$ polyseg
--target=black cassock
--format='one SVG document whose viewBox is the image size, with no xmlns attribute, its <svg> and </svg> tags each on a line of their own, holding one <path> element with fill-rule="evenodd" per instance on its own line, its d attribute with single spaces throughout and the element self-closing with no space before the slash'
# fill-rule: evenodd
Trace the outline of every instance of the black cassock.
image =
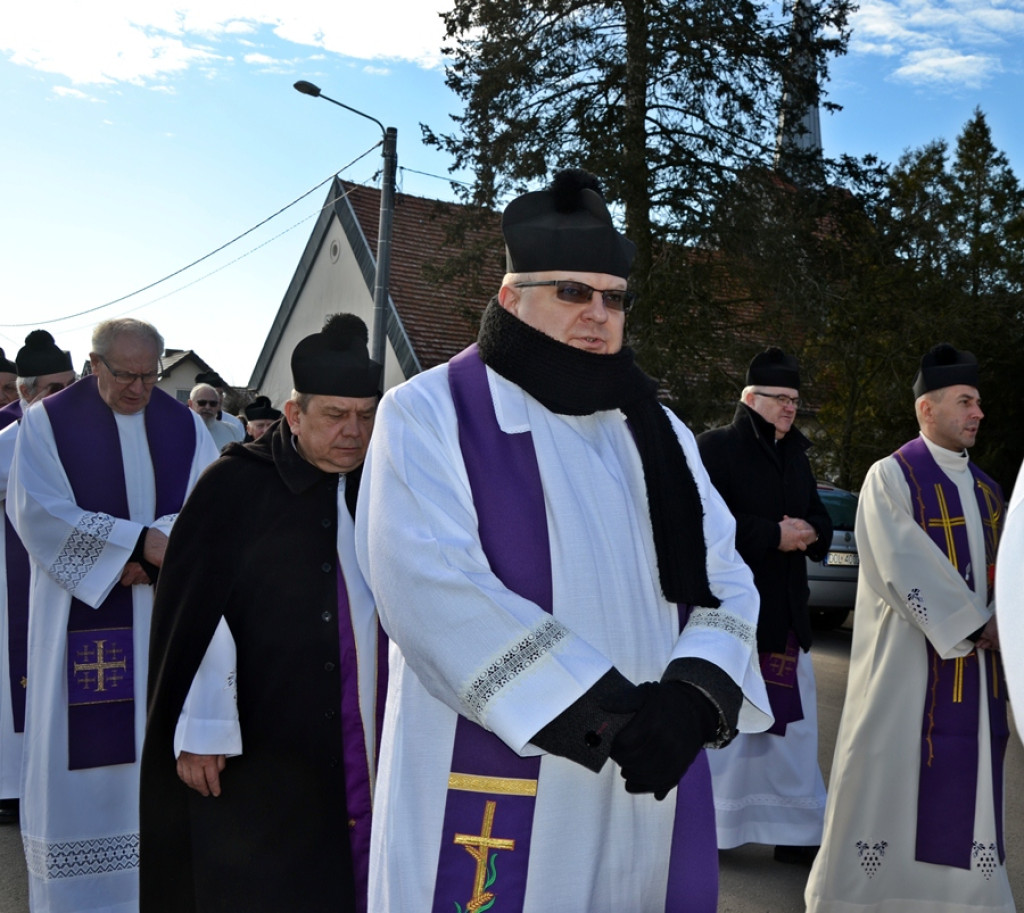
<svg viewBox="0 0 1024 913">
<path fill-rule="evenodd" d="M 296 454 L 287 423 L 280 419 L 258 442 L 233 445 L 204 473 L 174 524 L 157 587 L 152 627 L 147 730 L 142 762 L 140 871 L 141 913 L 202 911 L 335 913 L 365 908 L 365 895 L 359 907 L 350 844 L 341 717 L 341 667 L 338 620 L 337 555 L 337 474 L 324 473 Z M 222 615 L 227 621 L 238 650 L 237 691 L 243 754 L 227 760 L 220 797 L 203 797 L 178 780 L 173 750 L 173 736 L 179 713 L 196 671 Z M 346 500 L 353 511 L 359 471 L 347 475 Z"/>
</svg>

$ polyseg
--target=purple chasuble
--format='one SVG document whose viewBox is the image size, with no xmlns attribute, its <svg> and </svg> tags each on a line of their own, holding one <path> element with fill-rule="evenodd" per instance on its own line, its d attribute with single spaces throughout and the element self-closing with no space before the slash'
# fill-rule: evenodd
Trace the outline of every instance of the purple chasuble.
<svg viewBox="0 0 1024 913">
<path fill-rule="evenodd" d="M 790 629 L 784 653 L 763 652 L 759 654 L 760 667 L 766 686 L 770 705 L 775 721 L 767 733 L 784 736 L 789 723 L 804 719 L 802 704 L 797 678 L 797 666 L 800 659 L 800 648 L 795 632 Z"/>
<path fill-rule="evenodd" d="M 457 723 L 432 913 L 491 909 L 510 911 L 523 910 L 540 757 L 522 758 L 490 732 L 460 715 Z M 531 433 L 505 434 L 497 423 L 484 366 L 475 343 L 449 361 L 449 383 L 458 420 L 460 445 L 478 518 L 481 545 L 494 572 L 504 585 L 550 614 L 553 610 L 551 559 L 543 488 Z M 717 905 L 717 854 L 710 774 L 706 756 L 702 751 L 678 786 L 665 913 L 714 913 Z M 681 624 L 685 622 L 686 610 L 680 607 Z"/>
<path fill-rule="evenodd" d="M 72 597 L 67 628 L 67 663 L 69 770 L 135 762 L 133 611 L 133 589 L 117 584 L 96 610 Z M 130 519 L 119 433 L 114 414 L 100 396 L 94 374 L 44 400 L 59 458 L 80 509 L 122 519 Z M 160 390 L 154 388 L 143 414 L 156 487 L 156 518 L 178 512 L 186 496 L 196 442 L 195 425 L 188 409 Z"/>
<path fill-rule="evenodd" d="M 978 772 L 978 739 L 982 674 L 987 677 L 987 685 L 994 803 L 999 859 L 1005 861 L 1003 830 L 1003 761 L 1009 735 L 1006 711 L 1006 696 L 998 652 L 976 650 L 964 657 L 944 661 L 926 639 L 929 673 L 923 719 L 917 818 L 916 860 L 966 869 L 971 867 Z M 976 590 L 964 513 L 957 488 L 934 459 L 920 436 L 902 447 L 894 454 L 909 484 L 916 521 L 954 565 L 972 590 Z M 985 539 L 986 569 L 993 567 L 1004 510 L 1000 486 L 970 463 Z"/>
<path fill-rule="evenodd" d="M 24 732 L 24 724 L 27 671 L 28 608 L 30 565 L 28 556 L 15 529 L 4 511 L 5 537 L 5 566 L 7 597 L 7 643 L 0 646 L 8 651 L 10 689 L 12 705 L 13 732 Z M 0 409 L 0 429 L 20 421 L 23 413 L 21 400 L 15 400 Z"/>
</svg>

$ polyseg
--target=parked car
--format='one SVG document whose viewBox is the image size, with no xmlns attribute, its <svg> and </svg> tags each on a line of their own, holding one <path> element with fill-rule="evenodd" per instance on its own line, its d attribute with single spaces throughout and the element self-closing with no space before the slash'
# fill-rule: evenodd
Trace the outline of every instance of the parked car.
<svg viewBox="0 0 1024 913">
<path fill-rule="evenodd" d="M 817 562 L 807 559 L 808 580 L 810 592 L 809 603 L 812 623 L 817 627 L 826 630 L 836 628 L 843 624 L 855 602 L 859 562 L 854 530 L 857 505 L 857 495 L 825 483 L 818 483 L 818 493 L 832 521 L 834 530 L 831 546 L 824 559 Z"/>
</svg>

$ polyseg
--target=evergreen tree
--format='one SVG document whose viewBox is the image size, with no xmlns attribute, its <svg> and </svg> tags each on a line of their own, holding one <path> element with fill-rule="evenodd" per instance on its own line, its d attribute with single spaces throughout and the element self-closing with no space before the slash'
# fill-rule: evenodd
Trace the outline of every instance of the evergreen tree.
<svg viewBox="0 0 1024 913">
<path fill-rule="evenodd" d="M 750 162 L 771 162 L 783 84 L 788 87 L 787 105 L 818 97 L 818 84 L 807 78 L 808 66 L 825 82 L 829 56 L 845 51 L 850 0 L 823 0 L 805 14 L 814 39 L 804 43 L 799 64 L 790 56 L 790 21 L 776 5 L 756 0 L 694 0 L 685 3 L 650 0 L 458 0 L 446 15 L 447 84 L 463 102 L 455 133 L 438 134 L 424 127 L 425 140 L 451 153 L 455 168 L 468 168 L 476 177 L 465 201 L 494 209 L 514 193 L 545 183 L 559 167 L 579 166 L 599 176 L 612 207 L 622 215 L 626 233 L 639 247 L 632 280 L 641 297 L 630 319 L 632 340 L 649 360 L 666 347 L 664 318 L 680 307 L 677 279 L 659 282 L 675 259 L 671 245 L 690 244 L 699 236 L 715 201 Z"/>
</svg>

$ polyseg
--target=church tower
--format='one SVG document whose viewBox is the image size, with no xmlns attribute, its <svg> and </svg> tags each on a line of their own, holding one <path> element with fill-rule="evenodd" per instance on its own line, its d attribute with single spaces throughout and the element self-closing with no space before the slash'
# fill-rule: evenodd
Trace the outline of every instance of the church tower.
<svg viewBox="0 0 1024 913">
<path fill-rule="evenodd" d="M 823 179 L 818 75 L 814 55 L 814 16 L 811 6 L 812 0 L 792 0 L 792 13 L 790 63 L 784 82 L 779 116 L 774 164 L 775 171 L 799 185 L 820 184 Z"/>
</svg>

